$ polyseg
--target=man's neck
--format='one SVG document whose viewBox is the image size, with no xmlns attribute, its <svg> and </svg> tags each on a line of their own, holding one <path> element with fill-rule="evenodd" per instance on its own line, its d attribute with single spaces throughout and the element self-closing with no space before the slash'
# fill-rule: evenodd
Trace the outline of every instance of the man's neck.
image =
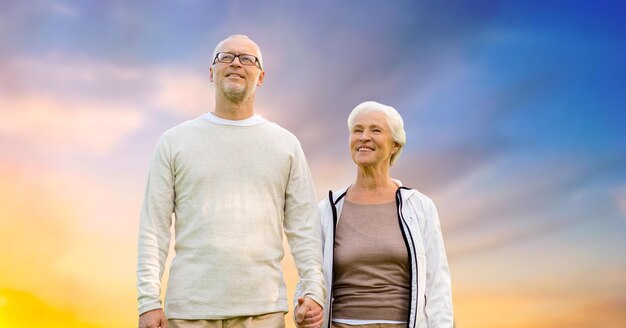
<svg viewBox="0 0 626 328">
<path fill-rule="evenodd" d="M 241 120 L 249 118 L 254 115 L 254 97 L 250 97 L 240 102 L 233 102 L 225 98 L 217 97 L 215 104 L 215 109 L 213 112 L 214 115 L 220 118 L 231 120 Z"/>
</svg>

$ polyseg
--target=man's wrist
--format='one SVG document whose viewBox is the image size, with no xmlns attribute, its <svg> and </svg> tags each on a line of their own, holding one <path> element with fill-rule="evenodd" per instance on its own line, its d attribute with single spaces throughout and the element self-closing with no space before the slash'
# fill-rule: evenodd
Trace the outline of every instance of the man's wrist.
<svg viewBox="0 0 626 328">
<path fill-rule="evenodd" d="M 302 297 L 307 298 L 308 298 L 316 302 L 319 306 L 323 308 L 325 302 L 324 301 L 324 300 L 313 294 L 306 294 Z"/>
</svg>

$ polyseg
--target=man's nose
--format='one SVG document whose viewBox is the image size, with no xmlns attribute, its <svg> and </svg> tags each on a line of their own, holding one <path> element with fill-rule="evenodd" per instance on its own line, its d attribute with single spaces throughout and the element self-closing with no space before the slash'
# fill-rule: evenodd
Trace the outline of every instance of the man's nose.
<svg viewBox="0 0 626 328">
<path fill-rule="evenodd" d="M 230 65 L 233 66 L 242 66 L 242 65 L 240 61 L 240 57 L 238 56 L 236 57 L 235 57 L 233 61 L 232 61 Z M 235 63 L 236 61 L 237 63 L 237 64 Z"/>
</svg>

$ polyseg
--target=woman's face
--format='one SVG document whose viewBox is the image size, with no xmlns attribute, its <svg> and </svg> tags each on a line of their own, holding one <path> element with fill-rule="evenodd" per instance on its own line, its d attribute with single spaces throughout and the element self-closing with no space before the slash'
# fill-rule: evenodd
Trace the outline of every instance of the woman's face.
<svg viewBox="0 0 626 328">
<path fill-rule="evenodd" d="M 398 145 L 393 139 L 388 123 L 387 117 L 381 112 L 372 111 L 361 113 L 356 116 L 350 135 L 349 145 L 353 161 L 360 167 L 385 165 L 389 167 L 391 155 L 395 153 L 398 149 Z"/>
</svg>

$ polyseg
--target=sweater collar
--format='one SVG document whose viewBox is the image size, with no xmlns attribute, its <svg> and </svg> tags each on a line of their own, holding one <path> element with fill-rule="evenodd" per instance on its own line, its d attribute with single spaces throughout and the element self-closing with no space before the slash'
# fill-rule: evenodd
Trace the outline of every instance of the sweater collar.
<svg viewBox="0 0 626 328">
<path fill-rule="evenodd" d="M 222 125 L 241 126 L 251 126 L 259 124 L 268 121 L 256 113 L 254 116 L 241 120 L 230 120 L 218 117 L 211 113 L 206 113 L 201 116 L 201 118 L 209 122 Z"/>
</svg>

